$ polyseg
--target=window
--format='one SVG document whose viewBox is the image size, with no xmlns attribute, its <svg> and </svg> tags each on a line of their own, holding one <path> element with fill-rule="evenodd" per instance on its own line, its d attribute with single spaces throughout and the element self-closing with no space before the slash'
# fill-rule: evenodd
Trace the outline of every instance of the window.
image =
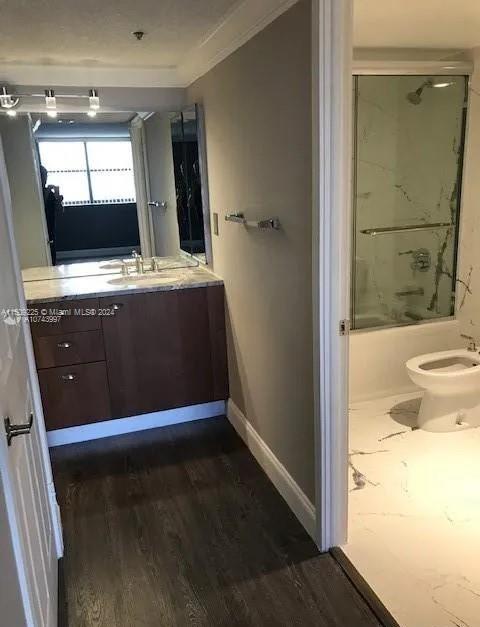
<svg viewBox="0 0 480 627">
<path fill-rule="evenodd" d="M 40 160 L 48 173 L 47 184 L 57 186 L 64 198 L 64 205 L 130 203 L 135 201 L 135 192 L 131 144 L 129 140 L 48 141 L 40 140 L 39 144 Z"/>
</svg>

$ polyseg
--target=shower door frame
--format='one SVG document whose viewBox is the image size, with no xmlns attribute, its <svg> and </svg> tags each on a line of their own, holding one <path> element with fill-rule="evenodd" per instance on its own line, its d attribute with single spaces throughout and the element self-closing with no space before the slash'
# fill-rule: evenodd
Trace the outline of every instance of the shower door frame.
<svg viewBox="0 0 480 627">
<path fill-rule="evenodd" d="M 352 159 L 353 139 L 352 116 L 352 75 L 457 75 L 472 76 L 473 64 L 461 61 L 353 61 L 353 0 L 313 0 L 313 261 L 314 366 L 315 426 L 316 520 L 316 541 L 322 552 L 346 543 L 348 536 L 348 435 L 349 317 L 351 313 L 351 259 L 353 218 L 352 203 Z M 460 205 L 459 234 L 462 229 L 462 209 Z M 465 134 L 468 139 L 468 115 Z"/>
<path fill-rule="evenodd" d="M 461 76 L 466 78 L 466 95 L 467 101 L 470 88 L 471 76 L 473 72 L 473 63 L 468 61 L 427 61 L 423 60 L 411 61 L 404 61 L 354 60 L 352 64 L 352 126 L 352 157 L 356 154 L 357 146 L 356 110 L 357 105 L 358 83 L 357 79 L 361 76 L 417 76 L 425 78 L 429 76 Z M 353 171 L 351 176 L 352 184 L 352 215 L 350 251 L 351 260 L 350 303 L 349 316 L 351 320 L 351 333 L 366 333 L 405 326 L 424 325 L 456 319 L 456 309 L 460 284 L 455 280 L 455 292 L 454 311 L 451 315 L 435 317 L 428 319 L 361 328 L 353 328 L 353 319 L 355 315 L 355 277 L 352 269 L 356 246 L 355 237 L 356 208 L 354 196 L 356 188 L 356 168 L 352 166 Z M 462 224 L 462 211 L 463 193 L 460 193 L 460 199 L 457 215 L 458 223 L 455 232 L 454 242 L 455 266 L 458 270 L 458 245 Z M 462 134 L 463 152 L 459 177 L 460 185 L 464 178 L 465 165 L 466 139 L 468 132 L 468 111 L 463 125 Z"/>
</svg>

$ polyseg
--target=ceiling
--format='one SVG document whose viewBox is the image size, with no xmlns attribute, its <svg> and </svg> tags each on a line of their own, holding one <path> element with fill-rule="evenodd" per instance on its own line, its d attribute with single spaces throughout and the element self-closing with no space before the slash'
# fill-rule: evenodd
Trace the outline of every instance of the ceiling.
<svg viewBox="0 0 480 627">
<path fill-rule="evenodd" d="M 157 67 L 178 65 L 193 45 L 197 43 L 237 4 L 239 0 L 116 0 L 112 2 L 99 2 L 95 0 L 44 0 L 33 2 L 29 0 L 0 0 L 0 63 L 80 65 L 126 66 L 133 67 Z M 131 33 L 138 30 L 146 31 L 142 41 L 138 41 Z"/>
<path fill-rule="evenodd" d="M 354 44 L 358 47 L 420 48 L 469 49 L 480 45 L 480 0 L 354 0 Z"/>
<path fill-rule="evenodd" d="M 42 84 L 70 86 L 84 84 L 98 86 L 146 86 L 157 87 L 186 86 L 246 41 L 293 4 L 296 0 L 118 0 L 108 2 L 93 0 L 0 0 L 0 81 L 21 84 Z M 139 41 L 132 35 L 133 31 L 145 31 L 144 37 Z M 36 77 L 37 83 L 31 81 Z"/>
</svg>

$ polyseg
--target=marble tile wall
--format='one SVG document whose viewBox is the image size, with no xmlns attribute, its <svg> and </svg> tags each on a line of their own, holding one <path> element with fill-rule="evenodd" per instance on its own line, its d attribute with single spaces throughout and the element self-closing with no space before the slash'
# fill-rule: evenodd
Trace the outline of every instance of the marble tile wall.
<svg viewBox="0 0 480 627">
<path fill-rule="evenodd" d="M 471 78 L 469 97 L 469 106 L 465 155 L 465 164 L 462 190 L 462 199 L 460 225 L 459 254 L 457 281 L 456 316 L 459 321 L 461 332 L 475 337 L 480 341 L 480 47 L 472 50 L 472 58 L 474 65 L 474 72 Z"/>
<path fill-rule="evenodd" d="M 360 233 L 361 229 L 438 222 L 452 222 L 456 220 L 458 190 L 457 183 L 461 145 L 465 83 L 463 77 L 448 77 L 449 86 L 442 88 L 424 87 L 419 104 L 411 104 L 406 95 L 416 91 L 428 77 L 412 76 L 360 76 L 357 80 L 356 179 L 355 183 L 356 223 L 355 253 L 356 259 L 355 303 L 356 327 L 362 328 L 452 315 L 452 274 L 454 270 L 454 229 L 370 236 Z M 413 252 L 421 249 L 427 250 L 431 261 L 429 269 L 423 272 L 412 268 Z M 405 296 L 398 293 L 410 291 L 423 292 Z"/>
</svg>

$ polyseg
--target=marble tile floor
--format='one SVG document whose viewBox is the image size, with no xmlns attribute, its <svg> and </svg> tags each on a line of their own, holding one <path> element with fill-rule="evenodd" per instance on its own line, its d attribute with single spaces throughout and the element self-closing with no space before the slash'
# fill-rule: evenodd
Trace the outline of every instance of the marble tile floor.
<svg viewBox="0 0 480 627">
<path fill-rule="evenodd" d="M 349 477 L 349 541 L 343 550 L 402 627 L 480 627 L 480 428 L 448 433 L 430 433 L 416 428 L 416 418 L 422 393 L 414 393 L 352 404 L 350 408 Z"/>
</svg>

